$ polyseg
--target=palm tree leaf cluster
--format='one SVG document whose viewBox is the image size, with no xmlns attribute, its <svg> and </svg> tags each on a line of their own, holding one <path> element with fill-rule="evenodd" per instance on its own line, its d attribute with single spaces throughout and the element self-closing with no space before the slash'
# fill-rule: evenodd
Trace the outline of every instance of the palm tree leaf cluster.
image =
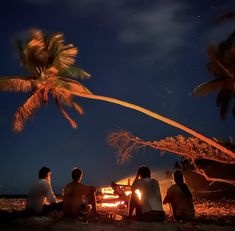
<svg viewBox="0 0 235 231">
<path fill-rule="evenodd" d="M 28 120 L 38 108 L 47 103 L 49 98 L 49 94 L 51 94 L 63 114 L 73 127 L 76 128 L 77 124 L 68 114 L 63 107 L 63 105 L 74 108 L 78 113 L 83 114 L 83 110 L 81 106 L 74 101 L 74 94 L 82 93 L 85 94 L 92 94 L 89 90 L 75 79 L 79 77 L 83 79 L 90 77 L 90 75 L 79 67 L 75 66 L 76 57 L 78 53 L 78 49 L 72 44 L 65 44 L 63 34 L 57 33 L 50 35 L 44 35 L 41 30 L 34 29 L 30 31 L 30 37 L 26 40 L 21 40 L 17 42 L 22 66 L 29 72 L 29 76 L 21 77 L 22 76 L 4 77 L 0 78 L 0 90 L 3 91 L 26 92 L 31 92 L 31 96 L 26 101 L 17 111 L 14 116 L 13 125 L 13 130 L 17 132 L 21 131 L 25 124 L 26 120 Z"/>
<path fill-rule="evenodd" d="M 198 96 L 202 96 L 214 91 L 219 91 L 216 101 L 218 108 L 219 106 L 221 118 L 224 119 L 231 109 L 233 99 L 235 98 L 235 32 L 233 32 L 226 40 L 221 42 L 217 45 L 210 45 L 208 49 L 208 54 L 210 61 L 207 66 L 210 73 L 212 73 L 215 79 L 210 81 L 205 82 L 197 86 L 194 90 L 194 94 Z M 235 116 L 235 105 L 232 110 L 234 118 Z"/>
</svg>

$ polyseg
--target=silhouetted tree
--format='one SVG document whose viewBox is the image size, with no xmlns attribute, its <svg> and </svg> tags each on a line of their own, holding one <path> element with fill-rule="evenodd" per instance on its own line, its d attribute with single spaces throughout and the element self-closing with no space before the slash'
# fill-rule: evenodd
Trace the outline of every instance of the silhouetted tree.
<svg viewBox="0 0 235 231">
<path fill-rule="evenodd" d="M 217 105 L 220 110 L 221 119 L 225 119 L 232 105 L 232 101 L 234 101 L 235 95 L 235 31 L 224 40 L 217 45 L 210 45 L 208 48 L 208 54 L 210 61 L 207 65 L 209 72 L 213 74 L 215 79 L 210 81 L 205 82 L 197 86 L 194 90 L 194 95 L 198 96 L 202 96 L 207 94 L 213 91 L 219 91 L 216 101 Z M 234 17 L 234 13 L 224 15 L 218 18 L 218 21 L 222 21 L 227 18 Z M 235 106 L 233 106 L 232 113 L 235 118 Z"/>
</svg>

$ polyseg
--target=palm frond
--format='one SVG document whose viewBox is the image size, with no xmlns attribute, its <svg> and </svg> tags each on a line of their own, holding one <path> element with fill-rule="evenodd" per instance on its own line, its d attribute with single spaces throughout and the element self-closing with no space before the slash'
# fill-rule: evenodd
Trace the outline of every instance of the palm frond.
<svg viewBox="0 0 235 231">
<path fill-rule="evenodd" d="M 42 97 L 43 103 L 47 104 L 46 103 L 48 102 L 49 98 L 48 93 L 49 95 L 50 89 L 51 88 L 45 87 L 43 90 L 43 99 Z"/>
<path fill-rule="evenodd" d="M 20 132 L 23 128 L 27 119 L 28 119 L 32 116 L 36 109 L 37 109 L 41 106 L 42 102 L 43 93 L 42 92 L 39 88 L 22 106 L 18 109 L 14 116 L 13 123 L 13 130 L 16 132 Z"/>
<path fill-rule="evenodd" d="M 214 91 L 217 90 L 221 89 L 224 85 L 225 81 L 224 79 L 215 79 L 217 80 L 213 80 L 211 81 L 205 82 L 199 85 L 195 88 L 194 87 L 193 94 L 197 96 L 202 96 Z"/>
<path fill-rule="evenodd" d="M 64 88 L 54 88 L 52 92 L 53 97 L 57 103 L 57 104 L 60 103 L 62 105 L 63 104 L 69 107 L 73 107 L 74 105 L 72 104 L 74 104 L 73 100 L 73 96 L 70 91 Z"/>
<path fill-rule="evenodd" d="M 79 114 L 83 115 L 84 113 L 84 111 L 82 107 L 78 104 L 74 102 L 73 101 L 73 105 L 75 109 Z"/>
<path fill-rule="evenodd" d="M 214 75 L 215 78 L 220 79 L 221 79 L 221 75 L 222 76 L 225 78 L 229 78 L 228 76 L 230 75 L 224 70 L 226 69 L 221 68 L 223 67 L 219 65 L 215 62 L 210 62 L 207 64 L 207 68 L 210 73 Z"/>
<path fill-rule="evenodd" d="M 59 88 L 70 89 L 70 84 L 67 82 L 63 80 L 60 79 L 62 78 L 57 77 L 59 78 L 56 78 L 53 82 L 54 86 L 56 89 Z"/>
<path fill-rule="evenodd" d="M 5 78 L 0 78 L 0 91 L 20 92 L 27 92 L 31 91 L 33 87 L 32 84 L 32 80 L 28 80 L 18 77 L 7 77 Z"/>
<path fill-rule="evenodd" d="M 20 53 L 20 57 L 24 68 L 36 75 L 38 74 L 38 68 L 42 69 L 42 70 L 48 67 L 48 62 L 49 60 L 48 53 L 46 50 L 45 41 L 45 37 L 41 30 L 33 29 L 30 32 L 30 37 L 26 40 L 24 39 L 20 41 L 18 41 L 18 46 Z"/>
<path fill-rule="evenodd" d="M 64 42 L 64 37 L 62 33 L 57 33 L 53 35 L 48 38 L 46 44 L 47 42 L 47 48 L 48 52 L 54 54 L 58 49 L 59 48 L 62 46 L 63 46 Z"/>
<path fill-rule="evenodd" d="M 18 42 L 18 46 L 20 53 L 21 60 L 24 67 L 35 75 L 39 75 L 46 70 L 50 68 L 50 74 L 53 66 L 53 74 L 68 68 L 72 66 L 75 62 L 76 55 L 78 54 L 78 49 L 72 44 L 64 44 L 64 37 L 62 33 L 58 33 L 51 35 L 44 35 L 41 30 L 33 29 L 30 34 L 30 38 L 24 44 L 22 40 Z M 78 70 L 70 70 L 70 73 L 68 75 L 75 77 L 78 75 L 82 78 L 86 78 L 90 75 L 82 70 L 76 69 Z"/>
<path fill-rule="evenodd" d="M 68 68 L 74 64 L 75 62 L 75 58 L 78 52 L 78 49 L 72 44 L 68 44 L 70 45 L 65 45 L 59 48 L 55 58 L 54 59 L 52 65 L 53 66 L 59 70 L 62 70 Z"/>
<path fill-rule="evenodd" d="M 70 89 L 71 93 L 75 95 L 80 92 L 80 93 L 87 94 L 92 94 L 92 92 L 90 91 L 84 86 L 78 82 L 69 82 L 70 86 Z"/>
<path fill-rule="evenodd" d="M 231 90 L 232 89 L 224 88 L 219 92 L 218 96 L 217 94 L 217 99 L 216 101 L 217 105 L 220 109 L 220 114 L 222 119 L 225 119 L 227 114 L 228 114 L 230 107 L 232 97 L 233 93 Z"/>
<path fill-rule="evenodd" d="M 75 84 L 80 82 L 76 81 L 78 80 L 67 78 L 57 76 L 57 80 L 58 79 L 61 81 L 65 82 L 69 84 L 70 83 L 75 83 Z"/>
<path fill-rule="evenodd" d="M 46 50 L 45 49 L 45 44 L 44 42 L 40 40 L 33 39 L 29 41 L 24 49 L 22 57 L 22 62 L 24 67 L 31 72 L 35 74 L 39 73 L 38 72 L 38 68 L 42 69 L 42 70 L 47 68 L 48 66 L 48 54 Z"/>
<path fill-rule="evenodd" d="M 48 59 L 48 55 L 46 51 L 45 44 L 44 42 L 40 40 L 32 39 L 27 45 L 24 52 L 27 59 L 30 59 L 27 61 L 30 61 L 37 66 L 43 66 L 41 67 L 47 66 Z"/>
<path fill-rule="evenodd" d="M 220 54 L 224 55 L 225 54 L 231 50 L 231 48 L 234 48 L 235 44 L 235 30 L 233 33 L 228 36 L 229 37 L 225 39 L 225 41 L 220 42 L 218 47 L 219 47 Z"/>
<path fill-rule="evenodd" d="M 30 30 L 31 38 L 39 41 L 43 41 L 44 43 L 44 35 L 42 31 L 38 29 L 34 28 Z"/>
<path fill-rule="evenodd" d="M 73 95 L 68 91 L 64 91 L 64 90 L 62 91 L 57 91 L 58 98 L 60 99 L 60 103 L 61 102 L 67 106 L 70 107 L 74 106 L 73 105 Z"/>
<path fill-rule="evenodd" d="M 80 68 L 76 66 L 72 66 L 68 68 L 63 70 L 60 74 L 59 72 L 59 75 L 67 78 L 78 78 L 78 77 L 82 79 L 85 79 L 90 77 L 91 75 L 85 71 Z"/>
<path fill-rule="evenodd" d="M 217 64 L 222 62 L 219 52 L 218 46 L 213 45 L 209 45 L 207 52 L 210 59 L 211 60 L 207 65 L 208 70 L 217 77 L 222 76 L 224 76 L 226 74 L 222 66 L 222 64 L 220 65 Z"/>
<path fill-rule="evenodd" d="M 65 118 L 67 119 L 73 128 L 77 128 L 78 127 L 76 122 L 72 119 L 64 109 L 62 106 L 62 105 L 59 99 L 57 97 L 56 100 L 57 104 Z"/>
</svg>

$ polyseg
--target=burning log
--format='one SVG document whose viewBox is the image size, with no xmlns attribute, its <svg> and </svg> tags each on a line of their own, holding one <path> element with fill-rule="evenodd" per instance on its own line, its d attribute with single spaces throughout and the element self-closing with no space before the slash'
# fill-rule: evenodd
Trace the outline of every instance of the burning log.
<svg viewBox="0 0 235 231">
<path fill-rule="evenodd" d="M 126 185 L 123 185 L 112 182 L 110 187 L 106 187 L 102 188 L 100 193 L 97 196 L 97 203 L 100 203 L 102 207 L 115 207 L 122 206 L 127 207 L 131 193 L 130 186 L 130 184 Z"/>
</svg>

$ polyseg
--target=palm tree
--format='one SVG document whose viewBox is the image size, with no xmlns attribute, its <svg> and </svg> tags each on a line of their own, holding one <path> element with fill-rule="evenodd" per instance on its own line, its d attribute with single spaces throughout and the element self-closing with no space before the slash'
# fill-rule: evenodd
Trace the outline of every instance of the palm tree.
<svg viewBox="0 0 235 231">
<path fill-rule="evenodd" d="M 48 95 L 51 94 L 55 100 L 66 119 L 69 121 L 73 128 L 77 127 L 76 123 L 67 113 L 63 108 L 63 104 L 69 107 L 74 107 L 79 113 L 83 113 L 81 106 L 74 101 L 74 96 L 110 102 L 133 109 L 178 128 L 208 143 L 222 151 L 234 157 L 235 157 L 235 153 L 195 131 L 167 118 L 153 112 L 142 107 L 126 102 L 117 99 L 96 95 L 92 93 L 84 86 L 75 79 L 78 75 L 82 78 L 86 78 L 90 76 L 89 74 L 74 65 L 76 56 L 79 51 L 72 44 L 66 45 L 64 42 L 63 34 L 59 33 L 45 37 L 40 30 L 32 30 L 30 40 L 24 43 L 21 41 L 18 43 L 19 47 L 20 55 L 23 67 L 31 73 L 31 75 L 24 77 L 9 77 L 0 79 L 0 90 L 6 91 L 25 92 L 31 92 L 31 96 L 27 100 L 17 111 L 14 116 L 13 123 L 13 131 L 20 132 L 23 128 L 25 123 L 37 109 L 48 101 Z"/>
<path fill-rule="evenodd" d="M 210 45 L 208 49 L 208 54 L 210 61 L 207 66 L 209 71 L 214 75 L 215 79 L 210 81 L 205 82 L 197 86 L 194 90 L 194 95 L 202 96 L 214 91 L 219 91 L 216 102 L 220 110 L 221 119 L 225 119 L 230 109 L 233 98 L 235 98 L 235 31 L 224 41 L 220 42 L 218 46 L 214 45 Z M 230 17 L 234 17 L 235 14 L 231 14 L 220 16 L 219 20 L 223 20 L 230 16 Z M 233 115 L 235 118 L 235 105 L 232 110 Z"/>
<path fill-rule="evenodd" d="M 17 111 L 14 116 L 13 123 L 13 131 L 20 132 L 23 128 L 25 123 L 39 107 L 48 102 L 48 95 L 51 93 L 58 106 L 65 117 L 69 121 L 73 128 L 77 128 L 77 123 L 73 120 L 63 108 L 63 104 L 67 106 L 72 107 L 81 114 L 83 114 L 83 110 L 80 105 L 75 102 L 71 93 L 70 90 L 82 92 L 88 94 L 92 94 L 90 91 L 78 82 L 70 78 L 74 77 L 88 78 L 90 75 L 81 69 L 73 65 L 75 62 L 75 58 L 78 52 L 77 48 L 70 44 L 66 45 L 64 42 L 63 34 L 59 33 L 48 36 L 44 36 L 40 30 L 31 30 L 31 37 L 29 41 L 18 41 L 17 45 L 18 45 L 22 65 L 30 74 L 29 76 L 21 77 L 11 77 L 1 78 L 0 83 L 0 90 L 4 91 L 25 92 L 31 92 L 31 96 L 27 100 Z"/>
</svg>

